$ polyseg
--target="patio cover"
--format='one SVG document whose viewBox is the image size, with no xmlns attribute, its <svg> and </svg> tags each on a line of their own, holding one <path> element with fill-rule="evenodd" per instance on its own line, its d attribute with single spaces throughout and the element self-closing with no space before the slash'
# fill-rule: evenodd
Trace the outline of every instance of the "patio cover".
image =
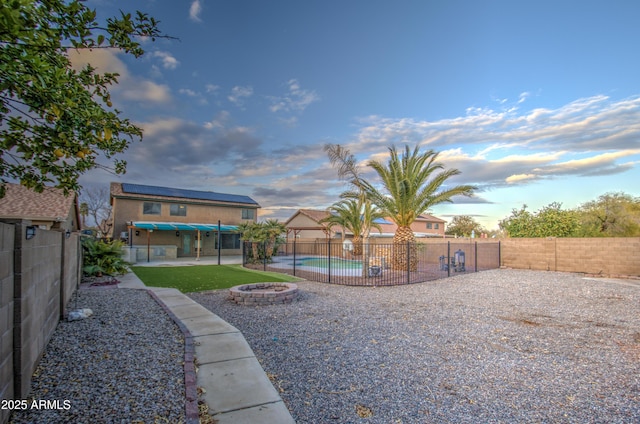
<svg viewBox="0 0 640 424">
<path fill-rule="evenodd" d="M 202 231 L 210 231 L 233 232 L 238 231 L 238 226 L 232 225 L 225 225 L 221 224 L 219 228 L 217 224 L 188 223 L 166 222 L 142 222 L 138 221 L 136 222 L 132 222 L 131 228 L 150 230 L 165 230 L 169 231 L 173 230 L 189 231 L 197 230 Z"/>
</svg>

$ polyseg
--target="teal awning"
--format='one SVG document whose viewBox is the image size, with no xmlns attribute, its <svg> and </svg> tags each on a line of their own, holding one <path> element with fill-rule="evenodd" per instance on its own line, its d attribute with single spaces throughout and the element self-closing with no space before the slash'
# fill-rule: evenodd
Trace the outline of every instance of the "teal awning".
<svg viewBox="0 0 640 424">
<path fill-rule="evenodd" d="M 219 229 L 217 224 L 187 223 L 165 222 L 132 222 L 132 227 L 138 229 L 168 231 L 210 231 L 233 232 L 238 231 L 238 226 L 232 225 L 223 225 L 221 224 Z"/>
</svg>

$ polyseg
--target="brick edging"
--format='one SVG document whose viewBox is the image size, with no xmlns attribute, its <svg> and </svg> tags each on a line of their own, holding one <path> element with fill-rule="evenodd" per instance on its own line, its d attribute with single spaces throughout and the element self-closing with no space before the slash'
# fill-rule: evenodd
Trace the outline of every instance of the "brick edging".
<svg viewBox="0 0 640 424">
<path fill-rule="evenodd" d="M 197 379 L 195 367 L 195 347 L 193 337 L 190 332 L 181 320 L 177 318 L 175 314 L 163 303 L 153 291 L 146 289 L 151 296 L 163 309 L 172 319 L 178 326 L 182 332 L 184 337 L 184 371 L 185 395 L 186 399 L 185 406 L 185 410 L 186 424 L 200 424 L 199 414 L 197 387 Z"/>
</svg>

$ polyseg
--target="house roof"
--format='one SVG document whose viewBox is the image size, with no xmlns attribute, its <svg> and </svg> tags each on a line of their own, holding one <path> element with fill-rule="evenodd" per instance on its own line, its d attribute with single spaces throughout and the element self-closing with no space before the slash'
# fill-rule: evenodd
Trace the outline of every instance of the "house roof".
<svg viewBox="0 0 640 424">
<path fill-rule="evenodd" d="M 301 209 L 300 209 L 296 213 L 285 222 L 285 226 L 291 222 L 296 216 L 301 215 L 306 216 L 316 222 L 319 226 L 323 227 L 327 226 L 324 224 L 320 224 L 319 221 L 329 216 L 329 212 L 326 210 Z"/>
<path fill-rule="evenodd" d="M 416 219 L 418 221 L 423 221 L 434 222 L 445 223 L 446 221 L 442 219 L 432 216 L 434 215 L 426 214 L 421 214 L 423 215 L 419 215 Z"/>
<path fill-rule="evenodd" d="M 254 207 L 259 207 L 259 203 L 247 196 L 223 193 L 166 187 L 124 183 L 111 183 L 111 196 L 118 198 L 139 198 L 165 200 L 181 200 L 200 201 L 208 203 L 226 203 L 246 205 L 250 205 Z"/>
<path fill-rule="evenodd" d="M 295 214 L 286 221 L 285 226 L 297 216 L 301 214 L 306 216 L 318 223 L 319 221 L 328 216 L 330 212 L 326 210 L 299 209 Z M 445 223 L 446 221 L 428 214 L 422 214 L 417 217 L 415 221 L 434 222 Z M 384 225 L 384 224 L 391 225 L 393 224 L 389 218 L 382 218 L 374 221 L 376 223 Z"/>
<path fill-rule="evenodd" d="M 51 187 L 45 187 L 41 193 L 36 192 L 19 184 L 6 183 L 6 192 L 4 197 L 0 199 L 0 217 L 15 219 L 23 219 L 49 221 L 62 221 L 67 219 L 70 213 L 77 203 L 75 194 L 70 194 L 65 196 L 62 189 Z M 73 212 L 77 214 L 77 210 Z"/>
</svg>

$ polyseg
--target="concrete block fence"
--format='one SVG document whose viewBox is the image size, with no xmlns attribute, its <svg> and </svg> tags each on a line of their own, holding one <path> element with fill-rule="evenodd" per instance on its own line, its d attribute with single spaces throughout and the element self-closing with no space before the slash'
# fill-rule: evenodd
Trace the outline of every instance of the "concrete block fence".
<svg viewBox="0 0 640 424">
<path fill-rule="evenodd" d="M 4 400 L 19 399 L 26 399 L 30 391 L 31 379 L 41 357 L 60 319 L 66 312 L 66 306 L 79 283 L 81 274 L 81 251 L 79 234 L 72 234 L 67 238 L 64 233 L 57 231 L 49 231 L 36 228 L 34 237 L 27 239 L 26 233 L 32 222 L 25 220 L 0 221 L 0 398 Z M 6 423 L 9 418 L 10 410 L 0 410 L 0 423 Z"/>
</svg>

